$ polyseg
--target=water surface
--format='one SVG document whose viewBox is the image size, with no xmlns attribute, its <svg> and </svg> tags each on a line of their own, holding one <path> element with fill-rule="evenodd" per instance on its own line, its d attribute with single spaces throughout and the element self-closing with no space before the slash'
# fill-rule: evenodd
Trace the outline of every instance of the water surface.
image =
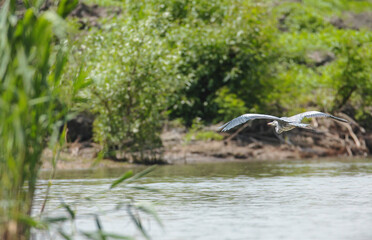
<svg viewBox="0 0 372 240">
<path fill-rule="evenodd" d="M 215 163 L 188 165 L 160 166 L 152 173 L 139 181 L 136 185 L 159 191 L 154 192 L 134 190 L 121 186 L 109 192 L 101 192 L 109 187 L 112 181 L 129 169 L 103 169 L 83 171 L 62 171 L 57 174 L 57 179 L 53 181 L 50 197 L 46 210 L 49 216 L 59 216 L 67 213 L 63 208 L 58 208 L 62 200 L 73 205 L 77 215 L 84 215 L 89 213 L 111 211 L 101 217 L 103 230 L 133 236 L 142 239 L 125 209 L 115 210 L 116 206 L 130 196 L 137 202 L 149 202 L 155 204 L 155 208 L 165 227 L 160 227 L 152 217 L 141 215 L 145 227 L 153 239 L 304 239 L 372 239 L 372 160 L 346 160 L 273 162 Z M 91 231 L 97 229 L 93 217 L 85 217 L 78 219 L 73 229 L 85 231 Z M 48 180 L 39 180 L 34 212 L 38 212 L 48 184 Z M 80 200 L 87 196 L 93 197 L 93 202 Z M 70 225 L 65 226 L 66 231 L 71 229 Z"/>
</svg>

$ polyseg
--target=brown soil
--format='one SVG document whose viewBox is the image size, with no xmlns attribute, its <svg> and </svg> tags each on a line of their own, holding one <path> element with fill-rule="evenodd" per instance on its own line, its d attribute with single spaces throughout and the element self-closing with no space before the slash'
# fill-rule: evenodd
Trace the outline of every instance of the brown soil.
<svg viewBox="0 0 372 240">
<path fill-rule="evenodd" d="M 99 21 L 99 19 L 104 18 L 111 18 L 117 15 L 121 14 L 121 9 L 117 7 L 102 7 L 96 4 L 92 5 L 88 5 L 81 2 L 80 2 L 76 8 L 69 14 L 70 17 L 77 18 L 80 25 L 79 30 L 88 29 L 94 27 L 100 28 L 101 27 Z"/>
<path fill-rule="evenodd" d="M 371 30 L 372 30 L 372 12 L 367 11 L 367 12 L 358 13 L 348 12 L 343 13 L 343 17 L 334 17 L 330 19 L 330 23 L 336 27 L 340 29 L 355 29 L 357 30 L 365 28 Z"/>
</svg>

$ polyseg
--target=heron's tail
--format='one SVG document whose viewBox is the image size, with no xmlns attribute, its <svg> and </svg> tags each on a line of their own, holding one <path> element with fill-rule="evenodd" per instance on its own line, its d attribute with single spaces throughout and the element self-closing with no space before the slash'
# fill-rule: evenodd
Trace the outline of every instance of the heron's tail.
<svg viewBox="0 0 372 240">
<path fill-rule="evenodd" d="M 336 117 L 332 115 L 329 116 L 334 119 L 339 121 L 348 123 L 349 121 L 346 120 L 342 118 Z"/>
</svg>

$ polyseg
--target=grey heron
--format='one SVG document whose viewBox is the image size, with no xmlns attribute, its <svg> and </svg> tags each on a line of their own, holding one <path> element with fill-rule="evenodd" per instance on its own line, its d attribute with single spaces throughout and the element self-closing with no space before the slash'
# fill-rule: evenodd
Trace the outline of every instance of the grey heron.
<svg viewBox="0 0 372 240">
<path fill-rule="evenodd" d="M 275 120 L 267 124 L 271 126 L 275 126 L 276 133 L 281 134 L 282 132 L 289 131 L 297 127 L 302 128 L 308 128 L 311 124 L 301 123 L 304 118 L 312 118 L 316 117 L 331 118 L 343 122 L 348 122 L 347 120 L 333 116 L 333 115 L 317 111 L 309 111 L 305 112 L 289 117 L 278 117 L 270 115 L 262 114 L 245 114 L 238 117 L 226 123 L 219 128 L 223 132 L 227 131 L 237 126 L 247 122 L 251 120 L 258 119 Z"/>
</svg>

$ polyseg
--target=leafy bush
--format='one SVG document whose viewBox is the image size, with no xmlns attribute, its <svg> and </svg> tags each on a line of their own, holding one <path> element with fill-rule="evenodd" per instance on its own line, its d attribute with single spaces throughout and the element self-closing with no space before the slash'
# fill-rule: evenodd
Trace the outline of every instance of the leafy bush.
<svg viewBox="0 0 372 240">
<path fill-rule="evenodd" d="M 287 31 L 291 32 L 296 31 L 300 32 L 301 31 L 316 32 L 325 28 L 331 25 L 324 18 L 320 13 L 318 9 L 314 7 L 314 8 L 306 6 L 300 3 L 291 3 L 287 4 L 283 4 L 277 8 L 280 15 L 279 20 L 279 28 L 283 31 Z"/>
<path fill-rule="evenodd" d="M 150 1 L 146 0 L 136 1 L 129 0 L 126 1 L 124 10 L 129 15 L 137 18 L 138 19 L 144 19 L 150 16 L 159 19 L 163 18 L 170 22 L 193 24 L 197 23 L 200 20 L 207 23 L 220 22 L 224 17 L 225 12 L 224 9 L 232 1 L 220 0 L 208 0 L 191 1 L 187 0 L 185 1 L 179 0 L 156 0 Z"/>
<path fill-rule="evenodd" d="M 185 140 L 187 143 L 193 140 L 202 141 L 210 141 L 212 140 L 219 141 L 223 140 L 224 137 L 221 135 L 213 131 L 206 131 L 200 130 L 202 131 L 191 131 L 185 136 Z"/>
<path fill-rule="evenodd" d="M 369 112 L 368 108 L 371 104 L 371 72 L 370 65 L 371 61 L 370 54 L 369 43 L 372 36 L 370 31 L 345 29 L 327 28 L 315 33 L 301 32 L 285 33 L 281 34 L 278 43 L 281 47 L 281 58 L 278 64 L 278 72 L 276 86 L 273 92 L 268 96 L 268 100 L 279 105 L 285 109 L 290 109 L 294 111 L 305 110 L 308 106 L 319 108 L 326 111 L 337 111 L 342 110 L 342 106 L 348 104 L 365 113 L 358 113 L 358 115 L 363 116 Z M 322 52 L 332 54 L 334 58 L 317 66 L 313 64 L 309 58 L 309 53 Z M 296 101 L 292 101 L 295 97 Z"/>
<path fill-rule="evenodd" d="M 176 64 L 177 70 L 184 80 L 184 85 L 179 88 L 171 102 L 170 117 L 175 118 L 183 118 L 186 124 L 190 125 L 194 118 L 199 117 L 207 122 L 220 120 L 218 111 L 220 107 L 215 100 L 217 96 L 216 91 L 225 86 L 240 99 L 245 102 L 245 107 L 249 109 L 262 106 L 262 98 L 272 85 L 270 74 L 272 65 L 276 58 L 276 49 L 272 41 L 275 31 L 268 22 L 264 23 L 266 12 L 260 7 L 253 5 L 247 5 L 240 1 L 235 1 L 226 6 L 222 1 L 214 4 L 223 6 L 219 8 L 224 10 L 222 22 L 207 23 L 194 19 L 188 23 L 184 23 L 168 32 L 169 43 L 177 43 L 181 55 L 179 60 Z"/>
<path fill-rule="evenodd" d="M 219 119 L 220 119 L 225 122 L 230 120 L 234 118 L 247 112 L 244 101 L 238 98 L 236 94 L 230 92 L 228 88 L 227 87 L 223 87 L 216 92 L 217 96 L 215 99 L 216 105 L 217 103 L 219 110 L 218 108 Z"/>
<path fill-rule="evenodd" d="M 84 106 L 96 115 L 94 126 L 94 139 L 102 144 L 108 152 L 115 150 L 125 150 L 129 152 L 139 152 L 144 154 L 146 150 L 150 151 L 162 145 L 159 136 L 162 125 L 161 121 L 164 117 L 166 94 L 173 88 L 170 76 L 172 69 L 171 62 L 172 54 L 164 45 L 164 41 L 158 37 L 158 32 L 152 26 L 152 21 L 135 21 L 131 19 L 118 19 L 106 24 L 104 29 L 94 32 L 85 38 L 80 46 L 80 51 L 85 54 L 84 61 L 90 71 L 88 78 L 92 80 L 92 84 L 83 95 L 89 105 Z"/>
<path fill-rule="evenodd" d="M 193 121 L 192 125 L 188 132 L 185 136 L 184 139 L 186 143 L 188 143 L 194 140 L 201 141 L 210 141 L 212 140 L 219 141 L 223 140 L 224 137 L 221 135 L 213 131 L 203 129 L 203 125 L 200 118 L 195 118 Z"/>
<path fill-rule="evenodd" d="M 342 57 L 338 60 L 339 68 L 343 70 L 339 72 L 338 80 L 335 84 L 337 89 L 334 106 L 335 109 L 340 109 L 351 99 L 353 94 L 359 95 L 363 100 L 363 102 L 371 104 L 372 102 L 372 82 L 371 77 L 372 71 L 371 64 L 372 64 L 370 39 L 367 39 L 366 42 L 356 36 L 354 36 L 347 39 L 339 50 Z"/>
</svg>

